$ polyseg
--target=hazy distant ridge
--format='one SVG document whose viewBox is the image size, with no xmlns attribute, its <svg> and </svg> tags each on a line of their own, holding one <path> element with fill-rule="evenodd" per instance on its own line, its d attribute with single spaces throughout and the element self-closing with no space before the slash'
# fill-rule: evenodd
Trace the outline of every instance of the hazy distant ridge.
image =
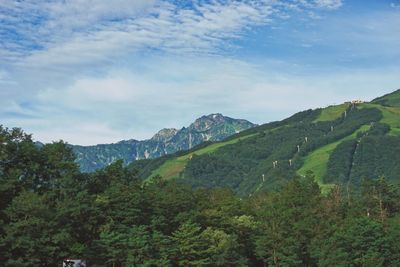
<svg viewBox="0 0 400 267">
<path fill-rule="evenodd" d="M 141 159 L 155 158 L 165 155 L 174 153 L 178 151 L 191 149 L 205 141 L 220 141 L 234 134 L 253 127 L 256 125 L 246 120 L 229 118 L 220 114 L 211 114 L 199 118 L 188 127 L 184 127 L 180 130 L 171 128 L 166 128 L 161 130 L 150 139 L 141 141 L 135 140 L 124 140 L 114 144 L 101 144 L 93 146 L 72 146 L 74 152 L 77 158 L 77 162 L 80 166 L 82 171 L 89 172 L 105 167 L 116 160 L 121 159 L 126 163 Z"/>
</svg>

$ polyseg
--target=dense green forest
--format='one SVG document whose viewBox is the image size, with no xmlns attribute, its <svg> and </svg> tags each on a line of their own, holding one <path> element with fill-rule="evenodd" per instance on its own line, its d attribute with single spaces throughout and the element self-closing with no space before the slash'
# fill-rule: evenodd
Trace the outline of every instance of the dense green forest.
<svg viewBox="0 0 400 267">
<path fill-rule="evenodd" d="M 311 171 L 303 176 L 296 175 L 296 171 L 283 173 L 286 178 L 275 184 L 275 190 L 259 190 L 250 196 L 240 197 L 229 189 L 194 188 L 177 180 L 166 181 L 157 175 L 144 183 L 140 178 L 141 170 L 130 167 L 126 168 L 121 161 L 115 162 L 106 168 L 93 173 L 81 173 L 68 146 L 62 142 L 38 146 L 32 141 L 30 136 L 17 129 L 0 128 L 0 266 L 60 266 L 62 260 L 68 257 L 86 259 L 89 266 L 342 266 L 400 266 L 400 188 L 383 177 L 373 177 L 361 180 L 358 188 L 349 183 L 335 186 L 327 193 L 323 194 Z M 332 125 L 322 122 L 310 130 L 298 123 L 288 134 L 297 136 L 299 142 L 304 137 L 304 130 L 309 134 L 310 143 L 303 146 L 304 151 L 324 141 L 318 139 L 318 133 L 329 133 Z M 382 149 L 390 146 L 392 153 L 398 152 L 398 146 L 392 144 L 393 140 L 379 134 L 372 134 L 359 143 L 359 149 Z M 274 152 L 274 158 L 284 159 L 290 156 L 286 151 L 297 152 L 292 148 L 273 151 L 268 149 L 255 152 L 261 160 Z M 248 141 L 244 140 L 238 145 L 258 147 L 257 141 L 269 136 L 281 144 L 279 137 L 273 133 L 259 133 L 259 139 Z M 341 128 L 339 119 L 335 125 L 339 130 L 330 137 L 335 140 L 351 132 Z M 341 169 L 330 165 L 330 173 L 348 173 L 348 168 Z M 350 154 L 346 148 L 337 147 L 336 153 L 346 155 Z M 379 113 L 373 110 L 364 115 L 379 119 Z M 352 123 L 354 130 L 363 123 L 359 119 Z M 245 173 L 245 167 L 238 167 L 236 171 Z M 246 168 L 253 168 L 253 163 L 250 159 Z M 274 171 L 278 178 L 281 171 L 277 167 Z M 194 157 L 192 162 L 208 160 Z M 377 133 L 385 127 L 378 126 Z M 220 173 L 231 171 L 228 167 Z M 349 146 L 353 148 L 357 145 L 353 142 Z M 190 171 L 197 172 L 194 165 Z M 217 161 L 212 164 L 223 164 Z"/>
</svg>

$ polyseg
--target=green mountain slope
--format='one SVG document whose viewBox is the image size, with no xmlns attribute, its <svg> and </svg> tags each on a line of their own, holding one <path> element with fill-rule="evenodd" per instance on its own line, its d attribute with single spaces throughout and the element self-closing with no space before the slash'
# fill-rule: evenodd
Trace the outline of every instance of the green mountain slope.
<svg viewBox="0 0 400 267">
<path fill-rule="evenodd" d="M 165 179 L 178 179 L 195 187 L 229 187 L 239 194 L 251 194 L 259 190 L 273 190 L 295 175 L 306 175 L 308 171 L 312 171 L 323 190 L 328 190 L 334 184 L 350 184 L 359 185 L 364 177 L 377 178 L 383 175 L 388 179 L 396 182 L 400 182 L 400 158 L 397 153 L 400 147 L 400 106 L 395 106 L 395 101 L 400 95 L 400 90 L 369 103 L 348 102 L 341 105 L 301 112 L 283 121 L 270 123 L 253 128 L 233 136 L 222 142 L 208 144 L 179 155 L 161 158 L 156 161 L 137 162 L 131 166 L 144 168 L 141 173 L 142 179 L 148 179 L 156 175 L 160 175 Z M 384 106 L 379 99 L 387 99 Z"/>
<path fill-rule="evenodd" d="M 384 106 L 395 107 L 400 107 L 400 89 L 398 90 L 393 92 L 385 95 L 381 97 L 375 98 L 377 99 L 372 100 L 372 103 L 377 104 Z"/>
</svg>

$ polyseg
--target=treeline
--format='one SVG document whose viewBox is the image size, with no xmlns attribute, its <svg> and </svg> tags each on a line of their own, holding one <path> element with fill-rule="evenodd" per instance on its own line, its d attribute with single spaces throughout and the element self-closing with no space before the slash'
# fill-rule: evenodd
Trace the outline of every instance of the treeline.
<svg viewBox="0 0 400 267">
<path fill-rule="evenodd" d="M 117 162 L 104 169 L 91 174 L 80 173 L 69 148 L 61 142 L 38 147 L 33 143 L 30 136 L 17 129 L 9 130 L 0 127 L 0 266 L 59 266 L 64 258 L 85 258 L 90 266 L 325 266 L 400 266 L 400 188 L 387 182 L 384 178 L 363 181 L 359 191 L 349 186 L 334 188 L 329 195 L 322 195 L 311 173 L 304 177 L 294 177 L 276 192 L 259 192 L 248 198 L 240 198 L 228 189 L 194 189 L 184 184 L 155 177 L 147 184 L 138 178 L 138 172 Z"/>
</svg>

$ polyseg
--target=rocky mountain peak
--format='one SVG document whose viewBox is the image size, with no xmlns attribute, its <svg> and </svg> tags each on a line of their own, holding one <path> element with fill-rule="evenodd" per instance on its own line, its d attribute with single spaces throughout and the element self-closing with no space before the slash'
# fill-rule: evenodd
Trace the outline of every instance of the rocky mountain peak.
<svg viewBox="0 0 400 267">
<path fill-rule="evenodd" d="M 166 142 L 173 138 L 173 137 L 177 134 L 178 130 L 173 128 L 164 128 L 155 134 L 151 139 L 151 140 L 161 142 Z"/>
<path fill-rule="evenodd" d="M 230 118 L 226 117 L 219 113 L 214 113 L 216 114 L 212 114 L 205 116 L 203 116 L 195 120 L 195 122 L 190 125 L 189 128 L 198 131 L 205 131 L 209 130 L 213 126 L 227 122 Z"/>
<path fill-rule="evenodd" d="M 205 141 L 220 141 L 234 134 L 253 127 L 256 125 L 248 121 L 226 117 L 219 113 L 215 113 L 209 115 L 200 117 L 188 127 L 184 127 L 179 130 L 172 128 L 164 128 L 158 132 L 150 139 L 139 141 L 134 139 L 121 141 L 115 144 L 106 144 L 86 147 L 82 146 L 72 146 L 78 162 L 82 170 L 88 172 L 97 170 L 106 166 L 118 159 L 123 159 L 126 164 L 136 160 L 161 157 L 161 156 L 192 148 L 200 144 Z"/>
</svg>

